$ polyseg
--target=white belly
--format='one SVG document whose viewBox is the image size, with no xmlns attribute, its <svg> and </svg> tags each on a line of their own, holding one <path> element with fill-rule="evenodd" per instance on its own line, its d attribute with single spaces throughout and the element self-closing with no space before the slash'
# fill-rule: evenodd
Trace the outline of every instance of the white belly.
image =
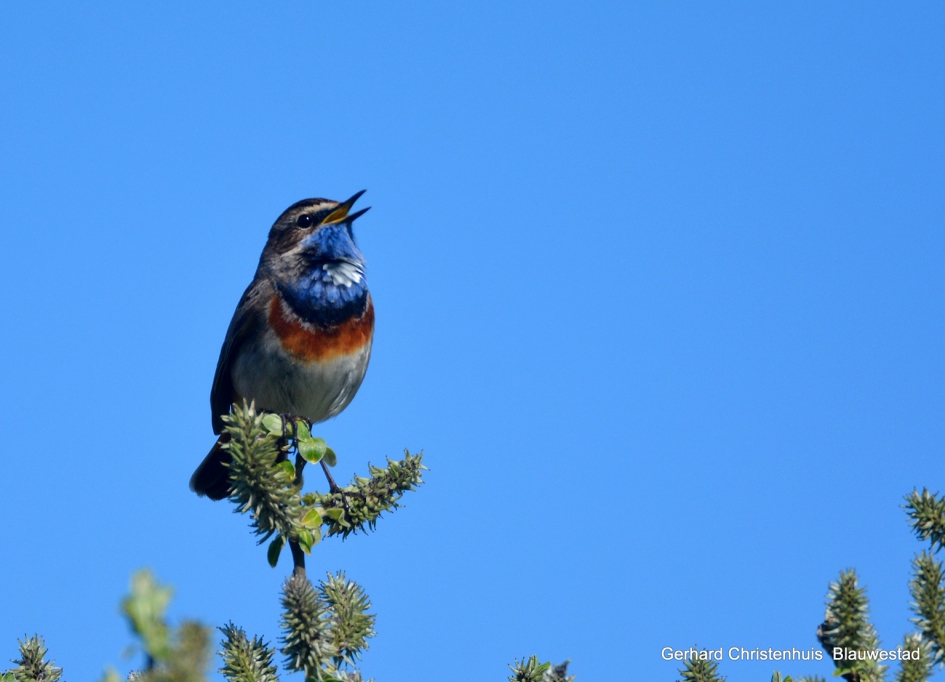
<svg viewBox="0 0 945 682">
<path fill-rule="evenodd" d="M 335 356 L 325 360 L 306 362 L 286 353 L 275 334 L 267 332 L 260 341 L 242 348 L 233 366 L 232 377 L 235 390 L 239 398 L 254 401 L 258 409 L 278 413 L 286 413 L 304 417 L 314 422 L 320 422 L 337 415 L 350 403 L 361 384 L 368 366 L 371 349 L 370 340 L 359 349 L 348 354 Z"/>
</svg>

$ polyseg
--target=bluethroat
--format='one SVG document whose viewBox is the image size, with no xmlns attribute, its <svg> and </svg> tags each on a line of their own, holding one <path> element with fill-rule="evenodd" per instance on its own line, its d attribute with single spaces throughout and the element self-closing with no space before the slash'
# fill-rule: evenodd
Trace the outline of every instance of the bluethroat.
<svg viewBox="0 0 945 682">
<path fill-rule="evenodd" d="M 211 392 L 212 426 L 219 439 L 193 474 L 189 487 L 198 494 L 218 501 L 229 495 L 227 436 L 222 418 L 236 401 L 254 401 L 259 410 L 301 417 L 317 423 L 335 416 L 347 407 L 360 387 L 369 362 L 374 328 L 374 308 L 365 277 L 365 260 L 354 239 L 352 223 L 369 209 L 349 212 L 364 190 L 343 202 L 318 198 L 301 200 L 284 211 L 272 226 L 254 278 L 239 301 L 222 345 Z"/>
</svg>

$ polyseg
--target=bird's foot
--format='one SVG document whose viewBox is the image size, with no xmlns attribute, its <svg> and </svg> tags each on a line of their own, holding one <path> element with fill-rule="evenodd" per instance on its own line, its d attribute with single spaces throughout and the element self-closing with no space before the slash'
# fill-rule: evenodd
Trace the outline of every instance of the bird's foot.
<svg viewBox="0 0 945 682">
<path fill-rule="evenodd" d="M 297 439 L 298 433 L 298 422 L 300 421 L 305 423 L 311 431 L 312 422 L 308 419 L 304 417 L 290 413 L 280 413 L 279 416 L 282 421 L 283 431 L 284 437 L 289 438 L 293 441 Z M 289 434 L 291 431 L 291 437 Z"/>
</svg>

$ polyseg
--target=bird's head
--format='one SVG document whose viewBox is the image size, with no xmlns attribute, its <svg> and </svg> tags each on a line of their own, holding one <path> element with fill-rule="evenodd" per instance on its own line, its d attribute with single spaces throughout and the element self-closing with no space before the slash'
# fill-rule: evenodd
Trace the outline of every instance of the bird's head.
<svg viewBox="0 0 945 682">
<path fill-rule="evenodd" d="M 307 199 L 295 203 L 282 213 L 271 228 L 266 246 L 261 257 L 260 270 L 277 281 L 286 282 L 295 281 L 316 270 L 340 267 L 342 273 L 347 264 L 363 273 L 364 259 L 355 241 L 351 223 L 366 212 L 368 208 L 352 213 L 351 209 L 364 190 L 343 202 L 319 198 Z"/>
</svg>

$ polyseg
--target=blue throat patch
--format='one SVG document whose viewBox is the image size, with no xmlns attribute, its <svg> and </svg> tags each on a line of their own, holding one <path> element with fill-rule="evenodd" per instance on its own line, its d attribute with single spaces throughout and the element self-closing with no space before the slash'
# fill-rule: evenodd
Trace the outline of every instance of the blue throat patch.
<svg viewBox="0 0 945 682">
<path fill-rule="evenodd" d="M 310 324 L 323 328 L 334 326 L 362 315 L 367 307 L 368 290 L 366 280 L 362 277 L 361 281 L 348 285 L 335 284 L 331 275 L 323 269 L 322 264 L 317 264 L 311 271 L 292 284 L 279 286 L 279 291 L 292 310 L 302 319 Z"/>
<path fill-rule="evenodd" d="M 348 223 L 323 227 L 303 241 L 307 265 L 306 272 L 297 281 L 279 285 L 279 291 L 292 310 L 307 323 L 323 328 L 334 326 L 362 315 L 367 308 L 368 292 L 366 279 L 363 273 L 363 257 L 357 247 Z M 357 264 L 359 277 L 353 278 L 342 277 L 340 282 L 324 267 L 341 261 Z"/>
</svg>

